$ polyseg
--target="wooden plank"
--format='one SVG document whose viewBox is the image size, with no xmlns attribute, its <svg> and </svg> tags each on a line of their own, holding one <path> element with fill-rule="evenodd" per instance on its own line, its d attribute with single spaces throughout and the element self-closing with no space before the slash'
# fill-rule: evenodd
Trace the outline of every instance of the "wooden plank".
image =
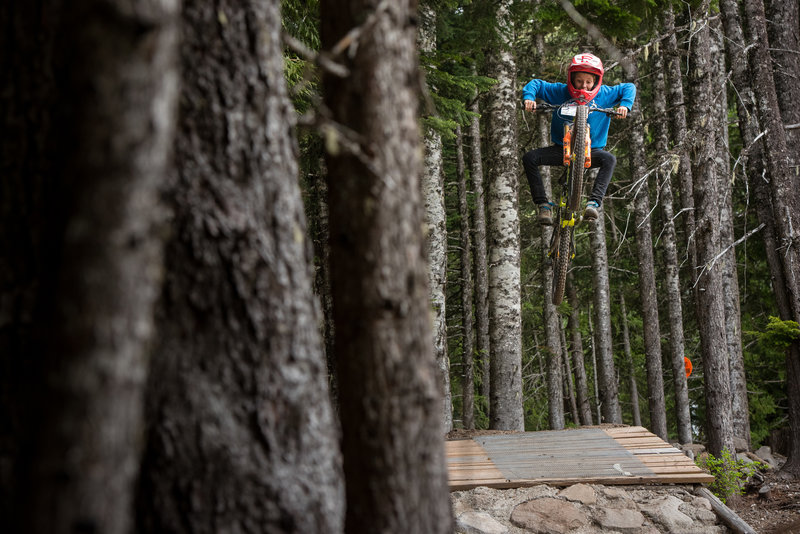
<svg viewBox="0 0 800 534">
<path fill-rule="evenodd" d="M 466 489 L 478 486 L 506 488 L 539 484 L 570 485 L 577 482 L 607 484 L 702 483 L 713 481 L 713 477 L 703 471 L 681 452 L 642 427 L 582 428 L 572 430 L 486 435 L 473 438 L 447 442 L 446 449 L 451 490 Z"/>
</svg>

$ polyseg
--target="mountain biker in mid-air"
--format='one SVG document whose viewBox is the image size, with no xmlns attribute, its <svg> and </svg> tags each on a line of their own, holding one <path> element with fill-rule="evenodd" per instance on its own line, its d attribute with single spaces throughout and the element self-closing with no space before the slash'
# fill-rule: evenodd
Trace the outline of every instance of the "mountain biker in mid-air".
<svg viewBox="0 0 800 534">
<path fill-rule="evenodd" d="M 567 71 L 567 83 L 552 83 L 537 79 L 532 80 L 523 88 L 523 103 L 526 111 L 535 111 L 537 98 L 551 105 L 559 105 L 572 100 L 586 100 L 591 107 L 609 108 L 618 106 L 619 117 L 624 118 L 632 107 L 636 94 L 636 86 L 630 82 L 611 86 L 602 84 L 604 70 L 602 61 L 591 53 L 582 53 L 573 57 Z M 544 225 L 552 225 L 551 203 L 547 197 L 538 169 L 539 165 L 557 166 L 563 164 L 563 140 L 564 124 L 568 122 L 557 113 L 552 113 L 551 138 L 553 145 L 532 150 L 526 153 L 522 159 L 534 202 L 538 205 L 538 221 Z M 583 220 L 595 220 L 598 216 L 598 210 L 611 179 L 616 162 L 615 156 L 605 150 L 610 122 L 610 117 L 603 113 L 590 113 L 588 120 L 591 137 L 591 167 L 599 169 L 583 215 Z"/>
</svg>

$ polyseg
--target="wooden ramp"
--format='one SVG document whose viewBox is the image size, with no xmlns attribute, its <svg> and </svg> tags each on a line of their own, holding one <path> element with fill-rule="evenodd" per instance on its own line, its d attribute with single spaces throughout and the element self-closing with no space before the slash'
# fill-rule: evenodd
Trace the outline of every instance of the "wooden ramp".
<svg viewBox="0 0 800 534">
<path fill-rule="evenodd" d="M 610 485 L 692 483 L 711 483 L 715 478 L 699 468 L 681 452 L 642 427 L 591 427 L 559 431 L 526 432 L 477 436 L 471 439 L 455 440 L 446 442 L 450 487 L 452 491 L 482 486 L 505 488 L 545 484 L 565 486 L 581 482 Z"/>
</svg>

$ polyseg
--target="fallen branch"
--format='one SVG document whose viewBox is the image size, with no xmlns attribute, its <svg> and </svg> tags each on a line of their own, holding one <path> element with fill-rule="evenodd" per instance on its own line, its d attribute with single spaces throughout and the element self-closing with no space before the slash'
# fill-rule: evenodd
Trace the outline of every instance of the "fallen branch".
<svg viewBox="0 0 800 534">
<path fill-rule="evenodd" d="M 756 534 L 755 530 L 728 507 L 709 490 L 705 487 L 699 485 L 695 490 L 695 494 L 707 498 L 711 504 L 713 510 L 732 531 L 738 534 Z"/>
</svg>

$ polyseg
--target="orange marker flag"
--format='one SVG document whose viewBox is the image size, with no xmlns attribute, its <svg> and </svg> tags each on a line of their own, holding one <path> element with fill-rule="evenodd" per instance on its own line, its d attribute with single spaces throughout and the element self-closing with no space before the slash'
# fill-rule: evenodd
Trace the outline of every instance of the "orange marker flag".
<svg viewBox="0 0 800 534">
<path fill-rule="evenodd" d="M 684 357 L 684 361 L 686 377 L 687 379 L 692 373 L 693 367 L 691 362 L 688 357 Z"/>
</svg>

